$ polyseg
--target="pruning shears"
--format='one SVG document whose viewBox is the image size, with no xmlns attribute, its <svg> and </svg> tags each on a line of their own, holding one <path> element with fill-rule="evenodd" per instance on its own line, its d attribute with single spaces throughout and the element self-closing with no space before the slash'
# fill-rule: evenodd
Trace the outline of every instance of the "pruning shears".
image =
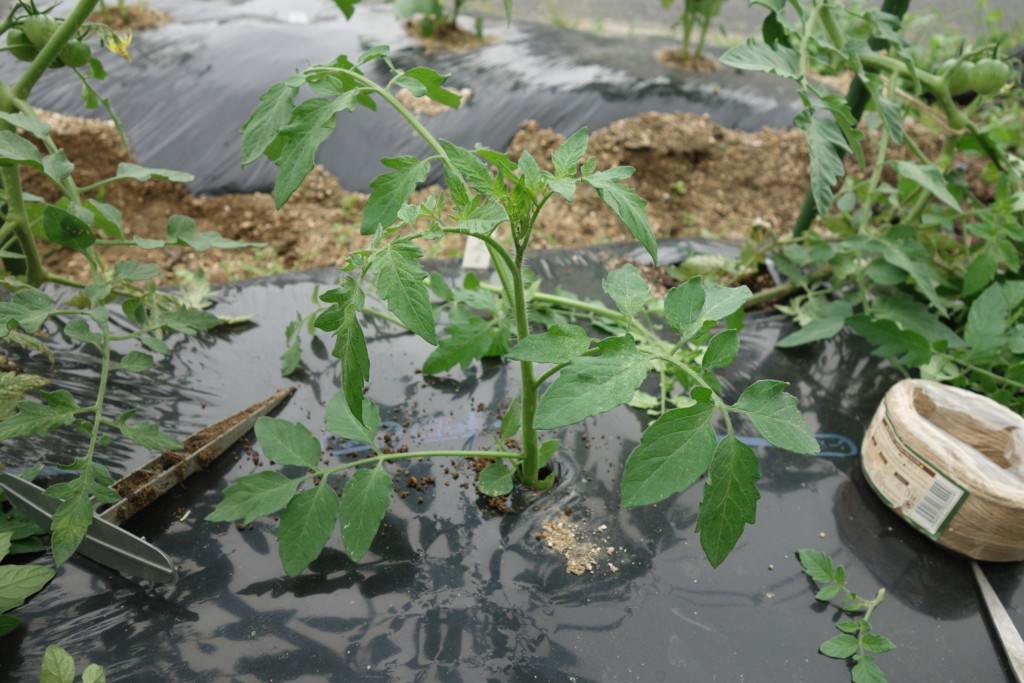
<svg viewBox="0 0 1024 683">
<path fill-rule="evenodd" d="M 201 429 L 185 439 L 183 449 L 165 451 L 115 483 L 112 487 L 122 495 L 122 500 L 112 504 L 98 504 L 93 511 L 93 520 L 76 552 L 125 575 L 162 583 L 173 583 L 177 578 L 177 571 L 173 562 L 163 551 L 141 538 L 118 526 L 193 474 L 206 468 L 251 429 L 259 417 L 267 415 L 294 392 L 293 387 L 281 390 L 269 397 L 233 415 Z M 38 526 L 48 530 L 61 501 L 46 496 L 42 488 L 11 473 L 0 471 L 0 487 L 17 509 Z"/>
</svg>

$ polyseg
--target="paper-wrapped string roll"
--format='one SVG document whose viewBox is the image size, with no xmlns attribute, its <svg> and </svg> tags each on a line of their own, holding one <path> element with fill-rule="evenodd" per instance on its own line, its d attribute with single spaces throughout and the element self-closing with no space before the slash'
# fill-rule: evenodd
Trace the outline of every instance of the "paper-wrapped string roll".
<svg viewBox="0 0 1024 683">
<path fill-rule="evenodd" d="M 862 445 L 862 464 L 868 480 L 881 499 L 907 522 L 942 545 L 980 561 L 1024 561 L 1024 417 L 980 394 L 925 380 L 902 380 L 888 391 L 870 423 Z"/>
</svg>

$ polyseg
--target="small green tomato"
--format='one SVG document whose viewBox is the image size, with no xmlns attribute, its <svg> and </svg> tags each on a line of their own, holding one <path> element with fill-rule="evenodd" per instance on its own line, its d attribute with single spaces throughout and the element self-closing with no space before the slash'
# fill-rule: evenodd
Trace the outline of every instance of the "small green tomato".
<svg viewBox="0 0 1024 683">
<path fill-rule="evenodd" d="M 23 31 L 16 29 L 12 29 L 7 32 L 6 40 L 9 52 L 18 59 L 23 61 L 30 62 L 35 58 L 39 51 L 29 40 Z"/>
<path fill-rule="evenodd" d="M 85 42 L 77 40 L 71 40 L 63 47 L 59 53 L 59 58 L 67 66 L 76 68 L 86 66 L 91 58 L 91 49 Z"/>
<path fill-rule="evenodd" d="M 58 28 L 59 22 L 48 15 L 38 14 L 26 18 L 22 24 L 21 29 L 33 45 L 38 48 L 42 48 Z"/>
<path fill-rule="evenodd" d="M 991 58 L 986 58 L 976 62 L 971 71 L 972 89 L 982 95 L 990 95 L 999 91 L 1009 79 L 1011 72 L 1009 65 L 1002 61 Z"/>
<path fill-rule="evenodd" d="M 959 95 L 967 92 L 973 89 L 973 64 L 969 62 L 961 62 L 946 75 L 946 82 L 951 95 Z"/>
</svg>

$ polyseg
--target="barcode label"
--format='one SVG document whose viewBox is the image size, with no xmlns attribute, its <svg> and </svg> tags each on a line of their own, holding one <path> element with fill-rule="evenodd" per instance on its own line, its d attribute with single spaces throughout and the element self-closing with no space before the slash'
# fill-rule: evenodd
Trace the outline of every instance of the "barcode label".
<svg viewBox="0 0 1024 683">
<path fill-rule="evenodd" d="M 913 510 L 909 513 L 908 518 L 935 538 L 951 514 L 956 508 L 965 491 L 940 474 L 937 474 L 929 487 Z"/>
</svg>

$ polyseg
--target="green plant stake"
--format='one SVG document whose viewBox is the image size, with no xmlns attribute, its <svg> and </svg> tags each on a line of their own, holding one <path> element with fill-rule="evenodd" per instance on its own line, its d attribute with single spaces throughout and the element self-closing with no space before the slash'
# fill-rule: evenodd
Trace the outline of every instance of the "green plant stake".
<svg viewBox="0 0 1024 683">
<path fill-rule="evenodd" d="M 819 650 L 822 654 L 835 659 L 851 659 L 854 663 L 851 672 L 852 683 L 884 683 L 886 679 L 882 671 L 874 662 L 874 656 L 893 650 L 896 646 L 888 639 L 875 633 L 870 622 L 874 610 L 884 599 L 885 589 L 880 587 L 874 599 L 866 600 L 848 589 L 845 584 L 845 569 L 841 566 L 835 566 L 827 555 L 816 550 L 804 549 L 796 551 L 804 573 L 821 586 L 814 599 L 829 603 L 842 593 L 839 610 L 857 616 L 852 620 L 840 622 L 834 625 L 842 633 L 822 643 Z"/>
<path fill-rule="evenodd" d="M 374 237 L 370 248 L 350 254 L 339 286 L 319 295 L 326 306 L 311 323 L 335 336 L 333 355 L 340 360 L 340 390 L 326 405 L 325 426 L 333 435 L 369 445 L 372 456 L 328 467 L 320 461 L 320 442 L 305 425 L 263 417 L 255 429 L 266 456 L 278 465 L 301 467 L 292 478 L 272 470 L 244 476 L 225 490 L 223 503 L 206 519 L 224 521 L 282 514 L 278 535 L 283 566 L 290 576 L 302 572 L 330 539 L 339 519 L 346 553 L 358 561 L 368 550 L 390 502 L 393 484 L 384 464 L 395 459 L 437 457 L 490 457 L 496 461 L 481 473 L 477 488 L 488 497 L 509 494 L 516 480 L 528 488 L 545 489 L 554 484 L 554 472 L 544 468 L 558 450 L 557 440 L 542 440 L 540 431 L 563 428 L 637 399 L 639 387 L 653 371 L 661 378 L 659 394 L 640 401 L 660 416 L 646 431 L 625 465 L 621 493 L 624 507 L 652 504 L 685 489 L 709 473 L 696 526 L 711 564 L 720 564 L 755 517 L 759 471 L 755 453 L 737 438 L 731 416 L 744 414 L 771 444 L 803 453 L 815 453 L 819 448 L 782 381 L 762 380 L 750 385 L 732 405 L 722 399 L 714 371 L 729 365 L 736 356 L 742 303 L 751 294 L 746 287 L 728 288 L 693 278 L 657 302 L 633 266 L 609 273 L 603 286 L 616 308 L 540 293 L 524 264 L 541 209 L 552 199 L 572 200 L 580 184 L 592 187 L 654 259 L 658 255 L 642 198 L 622 182 L 635 172 L 627 167 L 597 171 L 595 158 L 587 156 L 587 130 L 576 131 L 542 165 L 526 152 L 518 160 L 486 148 L 469 150 L 435 138 L 392 94 L 398 87 L 454 107 L 460 99 L 443 87 L 447 78 L 421 66 L 404 72 L 390 62 L 387 47 L 376 47 L 352 61 L 342 55 L 328 65 L 313 66 L 268 90 L 243 129 L 243 163 L 250 163 L 264 154 L 279 167 L 274 200 L 283 205 L 312 168 L 316 147 L 334 131 L 336 113 L 385 101 L 430 145 L 431 157 L 382 159 L 389 171 L 374 180 L 361 227 Z M 371 368 L 359 316 L 369 313 L 393 321 L 437 347 L 423 365 L 427 375 L 490 356 L 502 356 L 519 364 L 520 393 L 500 429 L 505 439 L 518 435 L 519 450 L 384 453 L 378 444 L 379 408 L 363 393 Z M 458 291 L 422 269 L 420 241 L 456 234 L 484 242 L 501 285 L 488 288 L 469 276 Z M 406 201 L 426 178 L 432 163 L 442 165 L 451 200 L 435 194 L 416 206 Z M 377 59 L 393 74 L 384 86 L 367 77 L 360 68 Z M 438 336 L 430 291 L 445 300 L 447 336 Z M 303 318 L 290 325 L 285 370 L 298 362 L 297 337 Z M 583 328 L 572 323 L 574 316 L 588 317 L 611 336 L 592 340 Z M 339 497 L 329 481 L 347 470 L 353 470 Z M 387 313 L 365 305 L 372 290 L 385 302 Z M 321 96 L 295 103 L 303 84 Z M 672 333 L 667 339 L 657 335 L 655 314 Z M 726 436 L 719 442 L 712 423 L 723 419 Z"/>
</svg>

